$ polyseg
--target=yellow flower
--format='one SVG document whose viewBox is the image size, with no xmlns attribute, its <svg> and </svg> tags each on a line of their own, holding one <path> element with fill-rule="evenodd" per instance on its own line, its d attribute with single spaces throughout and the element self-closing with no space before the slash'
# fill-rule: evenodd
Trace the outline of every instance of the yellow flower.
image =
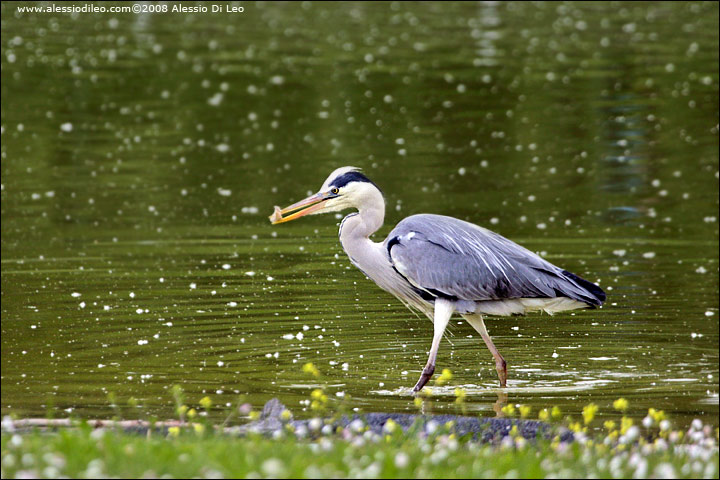
<svg viewBox="0 0 720 480">
<path fill-rule="evenodd" d="M 628 409 L 629 403 L 627 400 L 623 398 L 619 398 L 613 402 L 613 407 L 617 410 L 623 412 Z"/>
<path fill-rule="evenodd" d="M 193 427 L 196 434 L 201 435 L 205 432 L 205 425 L 198 423 L 193 423 Z"/>
<path fill-rule="evenodd" d="M 547 421 L 550 415 L 550 413 L 547 408 L 543 408 L 538 414 L 538 419 L 542 421 Z"/>
<path fill-rule="evenodd" d="M 585 425 L 590 424 L 594 418 L 595 415 L 598 410 L 598 405 L 591 403 L 583 408 L 583 412 L 582 412 Z"/>
<path fill-rule="evenodd" d="M 423 405 L 423 400 L 421 397 L 417 396 L 414 399 L 414 404 L 416 408 L 421 408 Z"/>
<path fill-rule="evenodd" d="M 192 419 L 197 415 L 197 411 L 193 408 L 192 408 L 188 410 L 187 413 L 188 418 Z"/>
<path fill-rule="evenodd" d="M 168 431 L 169 436 L 175 437 L 179 436 L 180 430 L 180 428 L 178 427 L 170 427 L 169 426 Z"/>
<path fill-rule="evenodd" d="M 186 414 L 188 410 L 188 407 L 185 405 L 179 405 L 176 409 L 177 414 L 180 416 L 182 416 Z"/>
<path fill-rule="evenodd" d="M 206 410 L 210 409 L 212 405 L 212 401 L 208 396 L 204 396 L 199 402 L 202 407 Z"/>
<path fill-rule="evenodd" d="M 249 413 L 249 418 L 253 421 L 257 420 L 260 416 L 260 413 L 254 410 Z"/>
<path fill-rule="evenodd" d="M 388 433 L 392 433 L 396 431 L 398 427 L 397 423 L 391 419 L 388 419 L 384 425 L 382 429 Z"/>
<path fill-rule="evenodd" d="M 514 406 L 515 405 L 509 404 L 503 407 L 502 407 L 501 411 L 505 414 L 509 416 L 513 416 L 515 414 L 516 410 Z"/>
<path fill-rule="evenodd" d="M 666 417 L 665 412 L 661 410 L 657 410 L 651 407 L 648 411 L 648 415 L 657 423 L 661 422 L 661 421 L 666 419 Z"/>
<path fill-rule="evenodd" d="M 286 409 L 282 411 L 281 416 L 281 420 L 286 422 L 290 420 L 292 417 L 292 415 L 290 411 Z"/>
<path fill-rule="evenodd" d="M 462 403 L 465 401 L 466 397 L 466 392 L 464 389 L 460 388 L 455 388 L 454 393 L 456 397 L 456 403 Z"/>
<path fill-rule="evenodd" d="M 437 378 L 435 383 L 438 385 L 443 385 L 451 381 L 453 377 L 451 370 L 447 369 L 443 369 L 441 375 Z"/>
<path fill-rule="evenodd" d="M 583 431 L 583 428 L 580 422 L 574 422 L 569 425 L 569 429 L 573 431 L 574 432 L 579 432 Z"/>
<path fill-rule="evenodd" d="M 623 416 L 621 420 L 621 426 L 620 430 L 621 434 L 625 434 L 629 428 L 633 425 L 633 421 L 630 417 Z"/>
<path fill-rule="evenodd" d="M 308 362 L 303 365 L 302 370 L 304 373 L 312 375 L 316 377 L 320 377 L 320 373 L 319 371 L 314 365 L 312 362 Z"/>
<path fill-rule="evenodd" d="M 603 423 L 604 427 L 609 431 L 610 431 L 614 430 L 616 426 L 615 422 L 611 420 L 608 420 Z"/>
<path fill-rule="evenodd" d="M 513 425 L 509 433 L 509 434 L 511 437 L 515 437 L 518 435 L 519 431 L 517 425 Z"/>
<path fill-rule="evenodd" d="M 519 408 L 521 418 L 527 418 L 531 415 L 532 407 L 527 405 L 521 405 Z"/>
<path fill-rule="evenodd" d="M 322 398 L 323 394 L 323 393 L 322 389 L 314 389 L 311 393 L 311 398 L 314 400 L 319 400 Z"/>
<path fill-rule="evenodd" d="M 551 410 L 551 417 L 555 420 L 557 420 L 561 418 L 562 417 L 562 413 L 561 409 L 557 406 L 554 406 Z"/>
</svg>

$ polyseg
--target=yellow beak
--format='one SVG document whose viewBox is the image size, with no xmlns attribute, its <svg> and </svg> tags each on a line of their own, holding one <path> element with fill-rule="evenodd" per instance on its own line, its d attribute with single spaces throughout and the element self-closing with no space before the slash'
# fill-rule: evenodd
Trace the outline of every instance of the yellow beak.
<svg viewBox="0 0 720 480">
<path fill-rule="evenodd" d="M 318 193 L 282 209 L 276 206 L 273 214 L 269 218 L 272 224 L 277 224 L 287 222 L 318 211 L 322 209 L 329 198 L 326 193 Z M 296 212 L 286 217 L 282 217 L 284 215 L 291 212 Z"/>
</svg>

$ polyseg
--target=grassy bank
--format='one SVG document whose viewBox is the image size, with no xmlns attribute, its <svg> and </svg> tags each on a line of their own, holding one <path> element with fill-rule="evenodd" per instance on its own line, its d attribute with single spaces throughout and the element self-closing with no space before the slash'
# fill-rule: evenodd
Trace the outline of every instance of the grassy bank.
<svg viewBox="0 0 720 480">
<path fill-rule="evenodd" d="M 2 434 L 2 478 L 30 478 L 165 477 L 188 478 L 248 477 L 383 478 L 552 477 L 718 478 L 717 430 L 697 423 L 685 432 L 635 426 L 590 438 L 578 431 L 574 443 L 562 443 L 555 438 L 530 441 L 513 434 L 494 444 L 481 444 L 466 438 L 457 438 L 443 426 L 430 434 L 423 432 L 406 433 L 388 424 L 382 434 L 372 433 L 359 424 L 327 435 L 322 434 L 322 422 L 317 420 L 308 431 L 296 432 L 286 429 L 270 437 L 254 434 L 238 437 L 212 433 L 212 429 L 201 423 L 149 434 L 130 433 L 113 429 L 94 429 L 82 424 L 75 428 L 56 431 L 6 432 Z"/>
<path fill-rule="evenodd" d="M 504 405 L 501 416 L 516 419 L 496 436 L 484 437 L 470 433 L 459 435 L 464 416 L 440 425 L 440 416 L 420 417 L 406 430 L 390 418 L 379 424 L 371 420 L 372 414 L 342 425 L 336 421 L 348 410 L 347 399 L 334 405 L 321 388 L 313 391 L 307 402 L 315 418 L 294 422 L 292 413 L 276 400 L 267 403 L 262 414 L 240 399 L 233 408 L 215 406 L 210 396 L 200 399 L 196 405 L 189 405 L 180 387 L 172 388 L 178 419 L 170 422 L 95 422 L 64 420 L 45 420 L 41 423 L 5 418 L 2 422 L 2 478 L 73 478 L 122 477 L 217 478 L 221 477 L 264 478 L 504 478 L 585 477 L 608 478 L 718 478 L 718 428 L 695 419 L 688 429 L 676 429 L 664 412 L 652 408 L 639 424 L 625 415 L 629 402 L 621 398 L 613 402 L 613 410 L 599 426 L 597 405 L 589 404 L 575 418 L 554 407 L 535 412 L 527 406 Z M 544 427 L 528 438 L 522 434 L 531 417 L 539 419 Z M 271 417 L 277 422 L 262 435 L 246 428 L 266 424 Z M 457 409 L 465 413 L 465 391 L 456 389 Z M 210 421 L 210 412 L 226 414 L 225 421 L 217 425 Z M 445 370 L 435 383 L 451 380 L 451 373 Z M 320 375 L 311 363 L 303 368 L 314 377 Z M 109 399 L 121 419 L 122 413 L 113 394 Z M 415 400 L 422 407 L 423 396 Z M 236 434 L 245 427 L 243 436 Z M 136 407 L 134 399 L 127 404 Z"/>
</svg>

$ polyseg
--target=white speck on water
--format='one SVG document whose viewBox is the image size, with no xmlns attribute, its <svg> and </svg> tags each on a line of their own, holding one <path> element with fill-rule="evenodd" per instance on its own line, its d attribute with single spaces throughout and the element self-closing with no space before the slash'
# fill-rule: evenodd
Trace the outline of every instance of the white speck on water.
<svg viewBox="0 0 720 480">
<path fill-rule="evenodd" d="M 130 292 L 129 295 L 130 298 L 134 298 L 135 297 L 135 293 L 134 292 Z"/>
<path fill-rule="evenodd" d="M 284 336 L 281 337 L 286 340 L 291 340 L 295 338 L 296 337 L 292 334 L 290 333 L 282 335 Z"/>
<path fill-rule="evenodd" d="M 226 304 L 230 307 L 235 307 L 237 306 L 237 302 L 233 301 L 231 301 Z"/>
<path fill-rule="evenodd" d="M 643 252 L 643 257 L 647 259 L 651 259 L 655 257 L 656 256 L 655 252 L 645 252 L 644 254 Z"/>
<path fill-rule="evenodd" d="M 222 93 L 218 92 L 207 100 L 207 103 L 212 106 L 219 106 L 223 100 L 224 96 Z"/>
<path fill-rule="evenodd" d="M 189 286 L 190 289 L 192 290 L 197 288 L 197 287 L 196 283 L 191 283 Z"/>
<path fill-rule="evenodd" d="M 241 208 L 241 213 L 248 214 L 255 214 L 259 213 L 259 208 L 255 206 L 247 206 Z"/>
<path fill-rule="evenodd" d="M 244 275 L 252 277 L 253 276 L 257 273 L 253 271 L 248 271 L 244 273 L 246 274 Z"/>
<path fill-rule="evenodd" d="M 64 132 L 70 132 L 73 130 L 73 126 L 72 123 L 68 122 L 67 122 L 60 125 L 60 129 Z"/>
<path fill-rule="evenodd" d="M 86 304 L 84 301 L 82 302 L 80 302 L 79 307 L 81 308 L 85 308 Z"/>
<path fill-rule="evenodd" d="M 715 313 L 714 311 L 708 310 L 705 312 L 705 316 L 710 317 L 714 315 Z"/>
<path fill-rule="evenodd" d="M 145 311 L 141 308 L 137 308 L 136 311 L 137 314 L 141 314 Z"/>
<path fill-rule="evenodd" d="M 460 167 L 458 170 L 458 174 L 462 176 L 464 176 L 467 172 L 466 168 L 464 167 Z"/>
<path fill-rule="evenodd" d="M 223 264 L 222 267 L 222 269 L 227 270 L 231 269 L 231 265 L 229 264 Z"/>
<path fill-rule="evenodd" d="M 222 361 L 218 361 L 217 364 L 217 366 L 221 367 L 224 366 L 224 362 Z"/>
<path fill-rule="evenodd" d="M 74 297 L 80 297 L 81 295 L 82 294 L 78 292 L 75 292 L 71 293 L 71 296 Z"/>
<path fill-rule="evenodd" d="M 148 340 L 142 339 L 140 340 L 138 340 L 137 343 L 139 345 L 144 345 L 148 344 Z"/>
<path fill-rule="evenodd" d="M 268 281 L 273 281 L 274 279 L 275 278 L 271 276 L 267 276 L 266 279 Z"/>
<path fill-rule="evenodd" d="M 383 101 L 388 104 L 392 103 L 394 99 L 393 98 L 392 96 L 388 94 L 383 97 Z"/>
<path fill-rule="evenodd" d="M 539 229 L 543 230 L 546 229 L 547 226 L 546 223 L 538 223 L 536 227 Z"/>
<path fill-rule="evenodd" d="M 556 352 L 553 352 L 552 357 L 553 358 L 558 358 L 559 356 L 560 355 Z"/>
<path fill-rule="evenodd" d="M 310 329 L 311 328 L 307 325 L 303 325 L 303 331 L 306 331 Z"/>
<path fill-rule="evenodd" d="M 105 366 L 105 365 L 101 363 L 96 366 L 99 368 L 104 368 Z"/>
<path fill-rule="evenodd" d="M 611 252 L 615 255 L 621 257 L 626 255 L 627 251 L 628 250 L 622 249 L 618 249 Z"/>
<path fill-rule="evenodd" d="M 232 192 L 232 190 L 219 187 L 217 190 L 218 194 L 222 196 L 227 197 L 231 196 Z"/>
<path fill-rule="evenodd" d="M 285 80 L 285 78 L 283 76 L 279 75 L 275 75 L 270 78 L 270 83 L 278 86 L 284 84 Z"/>
<path fill-rule="evenodd" d="M 219 144 L 215 147 L 218 152 L 225 153 L 229 151 L 230 149 L 229 145 L 225 144 L 226 143 L 223 143 Z"/>
<path fill-rule="evenodd" d="M 702 274 L 707 273 L 707 269 L 704 268 L 706 267 L 700 266 L 694 271 L 697 273 Z"/>
</svg>

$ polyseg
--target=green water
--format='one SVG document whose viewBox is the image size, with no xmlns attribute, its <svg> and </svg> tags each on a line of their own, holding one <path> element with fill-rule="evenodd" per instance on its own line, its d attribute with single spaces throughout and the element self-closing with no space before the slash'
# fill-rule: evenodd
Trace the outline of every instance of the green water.
<svg viewBox="0 0 720 480">
<path fill-rule="evenodd" d="M 609 297 L 603 309 L 566 314 L 488 319 L 488 328 L 509 365 L 509 388 L 500 391 L 492 359 L 476 332 L 457 317 L 441 345 L 437 366 L 454 371 L 451 385 L 436 389 L 426 408 L 454 412 L 454 387 L 467 389 L 469 411 L 492 416 L 497 403 L 528 404 L 535 409 L 555 405 L 575 415 L 590 401 L 609 414 L 614 398 L 628 398 L 631 416 L 644 417 L 648 407 L 663 408 L 681 424 L 696 416 L 718 425 L 718 3 L 418 4 L 244 4 L 243 14 L 19 14 L 16 3 L 2 2 L 2 415 L 42 416 L 50 406 L 61 414 L 103 418 L 114 414 L 106 395 L 113 391 L 122 405 L 131 396 L 141 405 L 123 415 L 173 417 L 171 385 L 182 385 L 191 404 L 207 394 L 219 405 L 234 402 L 240 393 L 256 407 L 276 396 L 301 416 L 311 389 L 323 385 L 331 396 L 366 411 L 416 411 L 410 391 L 424 365 L 432 336 L 432 323 L 411 313 L 352 267 L 337 240 L 338 217 L 323 215 L 272 227 L 267 220 L 273 205 L 287 205 L 316 190 L 333 168 L 356 164 L 383 189 L 389 209 L 377 242 L 404 216 L 424 212 L 451 215 L 488 227 L 540 253 L 552 262 L 602 285 Z M 318 381 L 301 372 L 304 363 L 313 362 L 324 374 Z"/>
</svg>

